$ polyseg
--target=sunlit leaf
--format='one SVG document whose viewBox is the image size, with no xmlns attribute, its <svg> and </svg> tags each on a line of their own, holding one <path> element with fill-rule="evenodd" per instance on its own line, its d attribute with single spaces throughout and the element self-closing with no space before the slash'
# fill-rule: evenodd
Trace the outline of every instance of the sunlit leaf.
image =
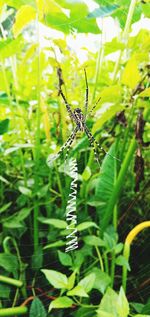
<svg viewBox="0 0 150 317">
<path fill-rule="evenodd" d="M 62 265 L 67 266 L 72 266 L 72 259 L 70 255 L 66 253 L 59 251 L 58 252 L 59 259 Z"/>
<path fill-rule="evenodd" d="M 139 94 L 139 97 L 150 97 L 150 88 L 147 88 Z"/>
<path fill-rule="evenodd" d="M 81 280 L 78 285 L 81 285 L 84 289 L 86 292 L 86 293 L 90 292 L 90 291 L 93 287 L 95 280 L 96 277 L 94 273 L 92 273 L 90 274 Z"/>
<path fill-rule="evenodd" d="M 47 279 L 51 285 L 52 285 L 56 288 L 60 289 L 63 288 L 67 288 L 68 282 L 67 276 L 66 275 L 54 270 L 51 270 L 44 269 L 40 270 L 42 271 Z"/>
<path fill-rule="evenodd" d="M 96 17 L 96 18 L 101 17 L 105 17 L 110 15 L 118 8 L 120 7 L 117 5 L 108 5 L 106 6 L 101 6 L 88 14 L 88 16 L 89 18 Z"/>
<path fill-rule="evenodd" d="M 76 286 L 76 287 L 69 291 L 67 293 L 68 296 L 75 296 L 84 297 L 88 297 L 88 295 L 85 291 L 83 286 L 79 285 Z"/>
<path fill-rule="evenodd" d="M 49 307 L 49 312 L 54 308 L 67 308 L 72 306 L 73 302 L 74 301 L 66 296 L 61 296 L 63 297 L 59 297 L 52 301 Z"/>
<path fill-rule="evenodd" d="M 141 77 L 138 69 L 138 65 L 135 59 L 133 58 L 131 58 L 127 63 L 123 72 L 121 82 L 122 80 L 122 83 L 126 85 L 130 88 L 135 88 L 137 84 L 138 84 L 141 79 Z"/>
<path fill-rule="evenodd" d="M 28 5 L 23 5 L 25 6 L 21 6 L 21 7 L 17 12 L 15 19 L 15 22 L 13 26 L 13 33 L 16 38 L 22 31 L 25 26 L 30 22 L 36 18 L 36 11 L 32 6 Z"/>
<path fill-rule="evenodd" d="M 42 217 L 39 217 L 38 220 L 42 223 L 49 225 L 53 225 L 54 227 L 62 229 L 66 228 L 67 224 L 65 221 L 57 219 L 51 218 L 50 219 Z"/>
<path fill-rule="evenodd" d="M 119 293 L 117 303 L 117 309 L 119 316 L 120 317 L 128 317 L 129 311 L 129 304 L 126 297 L 124 292 L 123 287 L 121 287 Z"/>
<path fill-rule="evenodd" d="M 94 227 L 98 229 L 99 227 L 95 224 L 97 223 L 91 222 L 89 221 L 88 223 L 88 221 L 86 222 L 81 223 L 77 226 L 77 230 L 80 231 L 82 231 L 87 229 L 91 227 Z"/>
</svg>

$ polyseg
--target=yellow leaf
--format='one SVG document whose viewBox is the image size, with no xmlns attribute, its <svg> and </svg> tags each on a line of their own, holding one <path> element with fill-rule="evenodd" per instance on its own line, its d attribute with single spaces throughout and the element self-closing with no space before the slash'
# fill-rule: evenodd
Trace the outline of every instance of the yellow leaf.
<svg viewBox="0 0 150 317">
<path fill-rule="evenodd" d="M 141 97 L 150 97 L 150 88 L 147 88 L 138 95 Z"/>
<path fill-rule="evenodd" d="M 36 18 L 36 10 L 32 7 L 29 5 L 23 5 L 25 6 L 21 6 L 21 7 L 17 12 L 14 25 L 13 26 L 13 33 L 16 38 L 20 33 L 21 33 L 23 29 L 28 23 Z"/>
<path fill-rule="evenodd" d="M 122 80 L 121 80 L 123 84 L 124 84 L 130 88 L 132 88 L 132 89 L 136 87 L 136 86 L 139 82 L 141 78 L 138 68 L 138 65 L 135 59 L 131 58 L 126 65 L 126 66 L 123 73 L 122 78 Z"/>
</svg>

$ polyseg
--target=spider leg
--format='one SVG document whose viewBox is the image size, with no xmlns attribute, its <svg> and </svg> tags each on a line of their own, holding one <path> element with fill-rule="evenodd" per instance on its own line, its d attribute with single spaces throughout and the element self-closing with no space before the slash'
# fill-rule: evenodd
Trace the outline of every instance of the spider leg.
<svg viewBox="0 0 150 317">
<path fill-rule="evenodd" d="M 90 111 L 89 114 L 92 114 L 93 110 L 95 109 L 101 98 L 100 96 Z"/>
<path fill-rule="evenodd" d="M 69 152 L 69 151 L 74 140 L 76 136 L 78 129 L 79 131 L 78 125 L 74 130 L 70 137 L 70 140 L 68 140 L 68 144 L 66 153 L 65 158 L 65 164 L 66 164 Z"/>
<path fill-rule="evenodd" d="M 100 167 L 100 165 L 99 158 L 97 149 L 96 149 L 94 144 L 95 140 L 95 139 L 91 133 L 88 129 L 86 125 L 84 126 L 84 130 L 89 140 L 90 144 L 93 149 L 95 156 L 97 162 Z"/>
<path fill-rule="evenodd" d="M 84 67 L 85 81 L 86 86 L 85 99 L 85 118 L 86 118 L 88 107 L 88 99 L 89 91 L 87 77 L 86 70 Z"/>
<path fill-rule="evenodd" d="M 75 118 L 74 114 L 71 109 L 70 105 L 68 103 L 66 98 L 61 89 L 60 88 L 59 92 L 63 99 L 66 106 L 66 108 L 72 121 L 75 122 Z"/>
<path fill-rule="evenodd" d="M 55 155 L 49 155 L 47 159 L 47 165 L 50 166 L 51 166 L 51 165 L 53 162 L 54 161 L 62 154 L 66 147 L 67 149 L 67 146 L 70 150 L 70 147 L 75 137 L 78 130 L 78 127 L 76 127 L 67 140 L 60 149 Z"/>
<path fill-rule="evenodd" d="M 122 161 L 118 158 L 112 155 L 106 151 L 105 151 L 103 147 L 101 147 L 92 134 L 88 129 L 86 125 L 85 128 L 86 135 L 88 132 L 89 136 L 92 136 L 90 137 L 94 139 L 93 140 L 99 149 L 101 150 L 107 155 L 120 162 Z"/>
<path fill-rule="evenodd" d="M 61 95 L 63 99 L 66 106 L 66 108 L 69 114 L 72 121 L 75 121 L 75 117 L 74 114 L 71 109 L 70 105 L 69 105 L 65 96 L 62 90 L 62 85 L 64 85 L 64 81 L 62 77 L 62 70 L 59 66 L 57 69 L 58 80 L 59 79 L 58 95 Z"/>
</svg>

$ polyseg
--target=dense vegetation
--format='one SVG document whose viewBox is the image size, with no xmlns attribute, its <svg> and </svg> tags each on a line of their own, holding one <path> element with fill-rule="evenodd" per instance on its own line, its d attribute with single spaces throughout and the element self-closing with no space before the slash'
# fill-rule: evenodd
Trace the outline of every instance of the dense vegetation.
<svg viewBox="0 0 150 317">
<path fill-rule="evenodd" d="M 115 1 L 95 0 L 95 9 L 89 8 L 85 1 L 80 0 L 36 0 L 21 1 L 11 0 L 0 0 L 0 171 L 0 290 L 0 316 L 13 316 L 22 315 L 32 317 L 60 316 L 105 317 L 150 316 L 149 277 L 150 268 L 148 256 L 149 252 L 148 236 L 149 232 L 148 209 L 149 192 L 148 188 L 149 102 L 150 91 L 149 82 L 149 61 L 150 35 L 148 30 L 140 25 L 141 18 L 149 22 L 150 8 L 149 0 Z M 99 144 L 109 155 L 97 149 L 101 167 L 97 163 L 93 150 L 85 133 L 79 132 L 69 152 L 68 162 L 75 158 L 77 162 L 78 172 L 77 203 L 77 224 L 79 249 L 65 253 L 65 248 L 67 231 L 65 213 L 70 191 L 71 174 L 69 164 L 65 165 L 65 150 L 51 165 L 47 165 L 47 158 L 57 153 L 73 131 L 73 126 L 59 91 L 61 80 L 61 88 L 73 109 L 80 107 L 84 113 L 85 90 L 86 86 L 84 74 L 84 68 L 87 74 L 89 90 L 89 100 L 87 126 Z M 117 25 L 117 33 L 110 39 L 107 25 L 110 21 L 110 28 Z M 137 31 L 132 33 L 132 25 L 137 22 Z M 62 71 L 61 78 L 58 78 L 58 69 Z M 90 111 L 97 100 L 96 108 Z"/>
</svg>

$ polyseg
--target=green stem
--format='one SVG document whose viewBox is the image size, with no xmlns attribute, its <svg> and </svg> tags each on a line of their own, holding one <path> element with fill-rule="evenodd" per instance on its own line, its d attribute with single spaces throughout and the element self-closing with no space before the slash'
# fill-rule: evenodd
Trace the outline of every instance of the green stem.
<svg viewBox="0 0 150 317">
<path fill-rule="evenodd" d="M 111 267 L 111 287 L 113 288 L 114 281 L 115 271 L 115 253 L 113 250 L 112 252 Z"/>
<path fill-rule="evenodd" d="M 122 284 L 125 292 L 126 292 L 127 278 L 127 267 L 125 264 L 123 267 L 122 280 Z M 130 245 L 126 244 L 125 244 L 124 248 L 124 252 L 123 254 L 127 262 L 128 262 L 130 254 Z"/>
<path fill-rule="evenodd" d="M 129 166 L 136 147 L 137 142 L 136 142 L 135 138 L 133 138 L 130 144 L 128 151 L 124 160 L 120 171 L 115 185 L 110 199 L 108 203 L 108 207 L 107 208 L 104 216 L 102 220 L 101 225 L 102 231 L 105 230 L 105 229 L 109 223 L 110 219 L 111 219 L 115 204 L 116 204 L 121 192 L 122 188 L 124 184 L 124 180 Z"/>
<path fill-rule="evenodd" d="M 0 282 L 11 285 L 21 288 L 19 287 L 22 287 L 23 283 L 22 281 L 11 278 L 4 276 L 0 275 Z"/>
<path fill-rule="evenodd" d="M 124 30 L 122 36 L 122 40 L 127 42 L 129 34 L 129 32 L 131 25 L 132 20 L 134 12 L 137 2 L 137 0 L 131 0 L 131 1 L 128 13 L 126 22 Z M 115 82 L 119 67 L 122 55 L 122 51 L 120 51 L 120 53 L 118 57 L 117 61 L 115 65 L 113 78 L 113 82 Z"/>
<path fill-rule="evenodd" d="M 21 308 L 21 306 L 19 307 L 10 308 L 0 309 L 0 316 L 1 316 L 5 317 L 3 316 L 9 317 L 7 316 L 12 316 L 14 317 L 16 315 L 21 315 L 26 314 L 28 310 L 27 311 L 27 307 L 23 306 Z"/>
<path fill-rule="evenodd" d="M 108 258 L 106 252 L 104 252 L 104 257 L 105 271 L 108 275 L 109 273 L 109 269 L 108 262 Z"/>
<path fill-rule="evenodd" d="M 95 247 L 99 260 L 101 270 L 104 272 L 104 267 L 102 257 L 98 247 L 96 245 Z"/>
</svg>

